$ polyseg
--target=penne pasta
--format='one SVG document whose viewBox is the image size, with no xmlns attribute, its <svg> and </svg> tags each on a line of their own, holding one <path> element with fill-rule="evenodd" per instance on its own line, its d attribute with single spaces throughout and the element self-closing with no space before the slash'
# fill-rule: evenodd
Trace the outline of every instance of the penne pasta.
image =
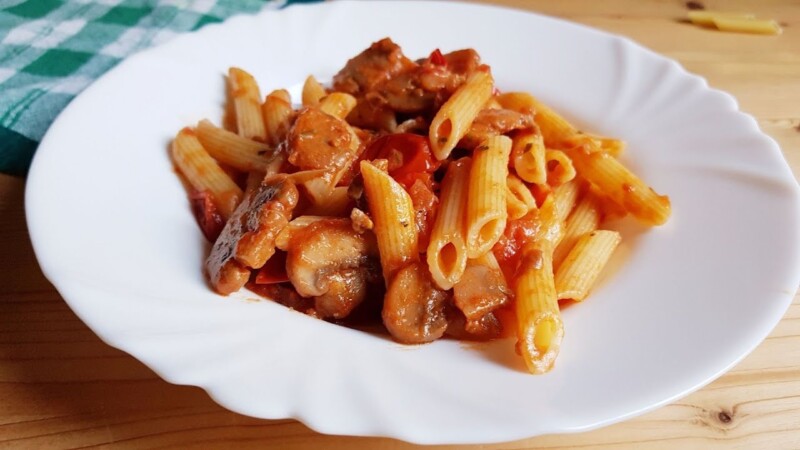
<svg viewBox="0 0 800 450">
<path fill-rule="evenodd" d="M 597 229 L 602 217 L 600 201 L 591 192 L 587 192 L 577 204 L 565 223 L 563 234 L 561 239 L 554 251 L 553 262 L 554 268 L 557 270 L 579 238 Z"/>
<path fill-rule="evenodd" d="M 493 81 L 489 72 L 477 71 L 446 101 L 435 115 L 430 127 L 429 136 L 432 151 L 435 157 L 440 160 L 445 159 L 456 145 L 466 134 L 475 118 L 485 103 L 492 97 Z"/>
<path fill-rule="evenodd" d="M 575 179 L 554 189 L 553 194 L 554 210 L 556 215 L 557 221 L 562 222 L 566 220 L 575 205 L 580 193 L 580 185 Z"/>
<path fill-rule="evenodd" d="M 511 173 L 507 179 L 507 201 L 508 219 L 513 220 L 518 219 L 528 214 L 528 212 L 537 208 L 536 201 L 528 187 L 518 178 Z"/>
<path fill-rule="evenodd" d="M 320 100 L 319 105 L 320 109 L 324 112 L 340 119 L 344 119 L 355 107 L 357 102 L 353 96 L 345 93 L 335 92 L 326 96 Z"/>
<path fill-rule="evenodd" d="M 313 75 L 309 75 L 305 81 L 302 92 L 302 102 L 303 106 L 313 106 L 318 105 L 321 99 L 327 95 L 325 88 L 319 83 Z"/>
<path fill-rule="evenodd" d="M 595 141 L 602 150 L 615 157 L 619 157 L 624 151 L 626 147 L 626 143 L 619 139 L 612 138 L 600 136 L 595 136 L 593 135 L 589 137 Z"/>
<path fill-rule="evenodd" d="M 554 232 L 549 231 L 558 227 L 558 220 L 553 201 L 548 199 L 540 211 L 540 231 L 535 239 L 524 246 L 521 250 L 521 258 L 516 274 L 516 282 L 514 290 L 516 300 L 517 330 L 517 350 L 522 356 L 529 371 L 535 374 L 540 374 L 551 370 L 560 348 L 564 333 L 563 323 L 561 319 L 552 265 L 553 243 Z"/>
<path fill-rule="evenodd" d="M 495 136 L 489 138 L 477 147 L 473 153 L 472 164 L 469 177 L 466 236 L 467 254 L 468 258 L 475 258 L 488 251 L 497 241 L 504 231 L 508 217 L 506 199 L 507 193 L 508 161 L 511 148 L 511 139 L 506 136 Z"/>
<path fill-rule="evenodd" d="M 242 137 L 261 141 L 265 141 L 266 137 L 266 132 L 260 106 L 260 99 L 261 95 L 257 83 L 251 74 L 239 68 L 233 67 L 229 69 L 228 82 L 230 85 L 230 92 L 234 107 L 238 134 Z"/>
<path fill-rule="evenodd" d="M 672 212 L 669 197 L 658 194 L 619 161 L 610 155 L 598 149 L 591 140 L 585 140 L 583 144 L 572 148 L 566 151 L 578 173 L 589 182 L 595 185 L 610 198 L 641 222 L 648 225 L 660 225 L 666 222 Z"/>
<path fill-rule="evenodd" d="M 559 186 L 571 180 L 577 175 L 572 162 L 564 152 L 557 150 L 547 149 L 545 159 L 546 159 L 547 173 L 547 183 L 552 186 Z"/>
<path fill-rule="evenodd" d="M 361 161 L 360 166 L 367 200 L 374 224 L 374 230 L 377 240 L 384 279 L 388 285 L 397 271 L 412 262 L 418 261 L 419 257 L 417 234 L 413 204 L 410 197 L 403 187 L 388 175 L 367 161 Z"/>
<path fill-rule="evenodd" d="M 545 104 L 541 102 L 533 96 L 527 93 L 513 92 L 502 94 L 498 97 L 498 101 L 506 108 L 522 112 L 533 110 L 535 112 L 534 119 L 541 131 L 545 145 L 550 148 L 559 148 L 574 135 L 578 132 L 575 127 Z"/>
<path fill-rule="evenodd" d="M 219 161 L 242 171 L 266 171 L 273 157 L 273 153 L 265 144 L 248 139 L 219 127 L 215 126 L 207 120 L 203 120 L 198 123 L 196 130 L 197 137 L 209 154 Z"/>
<path fill-rule="evenodd" d="M 261 107 L 263 119 L 267 137 L 267 142 L 276 147 L 285 137 L 290 125 L 290 119 L 293 113 L 290 97 L 288 91 L 282 89 L 271 92 L 266 98 Z"/>
<path fill-rule="evenodd" d="M 755 16 L 753 14 L 737 12 L 725 12 L 705 10 L 692 10 L 687 14 L 690 21 L 694 24 L 704 26 L 714 26 L 715 19 L 726 18 L 744 20 L 754 20 Z"/>
<path fill-rule="evenodd" d="M 466 231 L 466 221 L 471 160 L 467 158 L 462 158 L 450 164 L 441 186 L 440 204 L 439 211 L 434 224 L 427 250 L 427 262 L 433 280 L 442 289 L 450 289 L 463 275 L 467 262 Z"/>
<path fill-rule="evenodd" d="M 513 139 L 513 143 L 511 155 L 512 162 L 516 173 L 521 179 L 530 183 L 544 185 L 547 181 L 546 156 L 546 150 L 543 138 L 537 127 L 536 130 L 519 132 Z"/>
<path fill-rule="evenodd" d="M 604 230 L 597 230 L 583 235 L 575 244 L 555 274 L 555 283 L 558 299 L 571 299 L 577 301 L 581 301 L 585 299 L 589 291 L 621 240 L 619 232 Z"/>
<path fill-rule="evenodd" d="M 781 34 L 783 30 L 775 20 L 757 20 L 744 18 L 730 17 L 715 17 L 712 19 L 715 27 L 722 31 L 746 33 L 756 34 L 775 35 Z"/>
<path fill-rule="evenodd" d="M 185 128 L 178 133 L 171 146 L 173 160 L 179 170 L 194 189 L 201 192 L 208 191 L 211 195 L 215 205 L 224 219 L 229 218 L 242 198 L 243 192 L 230 177 L 221 169 L 219 165 L 202 146 L 194 131 L 189 128 Z"/>
</svg>

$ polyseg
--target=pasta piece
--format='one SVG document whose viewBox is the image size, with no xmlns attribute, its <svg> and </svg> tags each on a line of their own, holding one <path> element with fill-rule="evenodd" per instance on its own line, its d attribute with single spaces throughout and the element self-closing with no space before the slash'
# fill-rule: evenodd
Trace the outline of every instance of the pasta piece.
<svg viewBox="0 0 800 450">
<path fill-rule="evenodd" d="M 775 20 L 756 20 L 743 18 L 727 17 L 713 17 L 713 23 L 716 28 L 722 31 L 748 33 L 756 34 L 775 35 L 781 34 L 783 30 Z"/>
<path fill-rule="evenodd" d="M 267 141 L 273 146 L 277 146 L 284 138 L 290 126 L 290 119 L 293 113 L 290 97 L 288 91 L 282 89 L 271 92 L 266 98 L 262 106 L 262 114 L 267 136 Z"/>
<path fill-rule="evenodd" d="M 518 219 L 526 215 L 530 211 L 536 209 L 536 201 L 528 187 L 518 178 L 510 173 L 507 179 L 507 202 L 508 218 L 512 220 Z"/>
<path fill-rule="evenodd" d="M 514 168 L 518 176 L 522 179 L 530 183 L 539 184 L 545 184 L 547 180 L 546 159 L 546 150 L 543 138 L 537 127 L 537 130 L 520 132 L 514 137 L 511 156 Z"/>
<path fill-rule="evenodd" d="M 288 251 L 292 236 L 309 225 L 324 219 L 330 219 L 326 216 L 316 215 L 303 215 L 297 217 L 289 222 L 277 235 L 275 238 L 275 247 L 284 251 Z"/>
<path fill-rule="evenodd" d="M 625 141 L 618 139 L 600 136 L 594 136 L 594 135 L 590 137 L 592 138 L 602 150 L 615 157 L 619 157 L 624 151 L 626 147 Z"/>
<path fill-rule="evenodd" d="M 463 274 L 467 264 L 466 229 L 466 221 L 469 181 L 471 162 L 470 158 L 463 158 L 450 164 L 441 186 L 441 190 L 439 211 L 434 224 L 427 250 L 427 261 L 432 278 L 439 288 L 446 290 L 452 288 L 454 284 L 458 282 Z"/>
<path fill-rule="evenodd" d="M 575 179 L 554 189 L 553 194 L 554 210 L 558 221 L 562 222 L 566 220 L 575 205 L 575 204 L 580 193 L 580 185 Z"/>
<path fill-rule="evenodd" d="M 266 145 L 241 136 L 221 128 L 217 127 L 207 120 L 203 120 L 198 123 L 196 130 L 197 137 L 209 154 L 219 161 L 245 172 L 254 171 L 265 172 L 272 159 L 272 151 L 268 149 Z"/>
<path fill-rule="evenodd" d="M 559 148 L 579 131 L 565 119 L 554 111 L 548 106 L 529 94 L 525 93 L 514 92 L 498 95 L 498 101 L 506 108 L 515 110 L 521 112 L 531 110 L 535 112 L 534 119 L 541 131 L 546 146 L 550 148 Z"/>
<path fill-rule="evenodd" d="M 351 95 L 339 92 L 334 92 L 321 99 L 319 103 L 320 108 L 323 112 L 343 120 L 355 107 L 357 103 L 356 99 Z"/>
<path fill-rule="evenodd" d="M 584 144 L 566 150 L 579 174 L 598 188 L 642 223 L 649 225 L 660 225 L 666 222 L 672 212 L 669 197 L 658 194 L 619 161 L 607 153 L 599 150 L 591 140 L 586 140 Z"/>
<path fill-rule="evenodd" d="M 549 197 L 540 211 L 540 231 L 534 240 L 525 244 L 521 250 L 521 258 L 516 274 L 516 284 L 514 288 L 516 302 L 517 328 L 517 350 L 522 356 L 529 371 L 535 374 L 545 373 L 551 369 L 558 354 L 564 333 L 558 302 L 552 266 L 552 258 L 554 243 L 553 238 L 555 233 L 548 231 L 558 228 L 558 219 L 555 210 L 555 202 Z"/>
<path fill-rule="evenodd" d="M 488 251 L 497 241 L 503 233 L 507 221 L 506 186 L 508 175 L 508 162 L 512 141 L 506 136 L 495 136 L 488 139 L 478 146 L 473 153 L 472 166 L 470 170 L 468 193 L 467 222 L 467 232 L 466 236 L 467 254 L 468 258 L 475 258 Z"/>
<path fill-rule="evenodd" d="M 545 155 L 547 171 L 547 183 L 552 186 L 559 186 L 571 180 L 575 177 L 576 173 L 572 162 L 564 152 L 557 150 L 547 149 Z"/>
<path fill-rule="evenodd" d="M 266 132 L 260 106 L 260 99 L 261 95 L 257 83 L 251 74 L 241 69 L 232 66 L 229 70 L 228 81 L 230 85 L 230 90 L 235 112 L 238 134 L 245 138 L 265 141 L 266 137 Z"/>
<path fill-rule="evenodd" d="M 696 25 L 707 26 L 714 26 L 715 19 L 722 18 L 745 20 L 754 20 L 755 16 L 752 14 L 737 12 L 724 12 L 705 10 L 694 10 L 688 12 L 688 17 L 691 22 Z"/>
<path fill-rule="evenodd" d="M 554 268 L 558 270 L 567 255 L 579 238 L 586 234 L 596 230 L 601 220 L 601 215 L 600 202 L 591 192 L 587 192 L 584 196 L 577 204 L 567 220 L 564 228 L 563 235 L 558 245 L 555 249 L 553 259 Z"/>
<path fill-rule="evenodd" d="M 305 81 L 302 92 L 302 102 L 303 106 L 313 106 L 319 104 L 320 100 L 327 95 L 325 88 L 319 83 L 313 75 L 309 75 Z"/>
<path fill-rule="evenodd" d="M 411 198 L 401 185 L 384 172 L 367 161 L 361 161 L 360 166 L 367 200 L 374 224 L 374 230 L 377 240 L 384 279 L 388 287 L 396 272 L 419 259 L 417 235 L 417 229 L 415 225 L 415 213 Z"/>
<path fill-rule="evenodd" d="M 229 218 L 242 198 L 243 192 L 230 177 L 221 169 L 219 165 L 202 146 L 194 131 L 188 128 L 183 128 L 172 142 L 172 157 L 177 167 L 194 189 L 201 192 L 208 191 L 211 195 L 215 205 L 224 219 Z"/>
<path fill-rule="evenodd" d="M 555 275 L 555 283 L 558 299 L 584 300 L 605 265 L 620 242 L 621 238 L 619 232 L 604 230 L 597 230 L 582 236 L 576 243 L 558 270 Z"/>
<path fill-rule="evenodd" d="M 444 160 L 456 145 L 468 132 L 472 123 L 479 112 L 492 95 L 493 85 L 493 80 L 489 72 L 477 71 L 445 102 L 436 114 L 430 126 L 429 136 L 432 152 L 437 159 Z"/>
</svg>

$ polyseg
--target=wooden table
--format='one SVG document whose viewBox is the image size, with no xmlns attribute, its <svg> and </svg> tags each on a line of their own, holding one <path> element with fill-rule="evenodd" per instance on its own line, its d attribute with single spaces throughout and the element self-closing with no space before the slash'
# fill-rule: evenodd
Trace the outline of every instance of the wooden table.
<svg viewBox="0 0 800 450">
<path fill-rule="evenodd" d="M 0 175 L 0 412 L 0 448 L 67 448 L 111 445 L 116 448 L 175 447 L 217 448 L 238 447 L 385 449 L 414 446 L 388 439 L 323 436 L 292 420 L 265 421 L 246 417 L 221 409 L 199 388 L 169 385 L 135 359 L 102 343 L 72 312 L 39 271 L 27 233 L 23 206 L 24 180 Z M 683 1 L 662 0 L 552 1 L 495 0 L 500 3 L 565 18 L 627 36 L 656 51 L 681 62 L 690 71 L 705 76 L 713 87 L 729 91 L 738 98 L 742 109 L 758 118 L 761 128 L 779 142 L 796 176 L 800 175 L 800 4 L 796 1 L 705 1 L 708 8 L 747 11 L 782 22 L 786 30 L 781 37 L 728 34 L 700 29 L 680 21 L 687 11 Z M 791 307 L 767 340 L 733 370 L 704 389 L 673 404 L 627 422 L 582 434 L 549 436 L 482 448 L 599 448 L 610 449 L 671 448 L 800 448 L 800 296 L 796 296 Z"/>
</svg>

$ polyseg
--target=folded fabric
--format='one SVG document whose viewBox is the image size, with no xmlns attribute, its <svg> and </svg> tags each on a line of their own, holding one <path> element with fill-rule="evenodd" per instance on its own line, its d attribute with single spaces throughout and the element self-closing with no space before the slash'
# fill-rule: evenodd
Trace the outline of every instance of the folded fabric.
<svg viewBox="0 0 800 450">
<path fill-rule="evenodd" d="M 0 173 L 25 176 L 39 141 L 60 111 L 79 93 L 97 78 L 128 56 L 140 50 L 166 41 L 179 34 L 197 29 L 207 24 L 221 21 L 236 14 L 257 12 L 264 8 L 279 8 L 301 0 L 12 0 L 5 0 L 0 7 Z"/>
</svg>

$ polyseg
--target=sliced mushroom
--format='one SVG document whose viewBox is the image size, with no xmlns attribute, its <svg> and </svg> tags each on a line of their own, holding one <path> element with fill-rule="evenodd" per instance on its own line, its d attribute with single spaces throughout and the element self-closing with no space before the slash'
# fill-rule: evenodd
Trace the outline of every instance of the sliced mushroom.
<svg viewBox="0 0 800 450">
<path fill-rule="evenodd" d="M 418 344 L 430 342 L 437 339 L 443 335 L 447 327 L 447 322 L 445 311 L 447 296 L 446 292 L 439 289 L 433 284 L 427 268 L 421 262 L 414 262 L 399 270 L 389 284 L 384 300 L 382 315 L 384 324 L 392 336 L 399 342 L 409 344 Z"/>
<path fill-rule="evenodd" d="M 320 317 L 340 319 L 345 317 L 365 299 L 368 284 L 378 280 L 380 271 L 378 264 L 377 248 L 374 236 L 371 232 L 359 233 L 354 230 L 349 219 L 322 219 L 309 225 L 292 236 L 289 244 L 286 267 L 288 276 L 297 291 L 302 297 L 315 297 L 315 306 Z"/>
</svg>

